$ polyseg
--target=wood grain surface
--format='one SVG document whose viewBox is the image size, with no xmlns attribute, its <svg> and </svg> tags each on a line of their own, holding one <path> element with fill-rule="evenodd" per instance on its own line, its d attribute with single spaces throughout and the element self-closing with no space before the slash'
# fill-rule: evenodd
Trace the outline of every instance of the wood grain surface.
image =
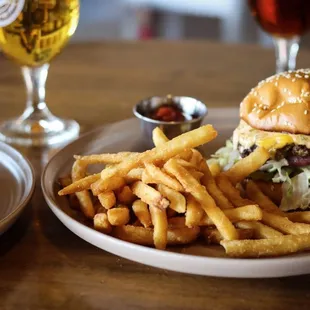
<svg viewBox="0 0 310 310">
<path fill-rule="evenodd" d="M 48 208 L 42 195 L 39 179 L 42 168 L 54 150 L 22 149 L 35 166 L 37 177 L 36 191 L 30 204 L 15 225 L 0 238 L 0 309 L 172 309 L 253 309 L 257 310 L 272 309 L 310 309 L 310 276 L 305 276 L 277 279 L 232 279 L 205 277 L 180 274 L 157 269 L 131 262 L 100 250 L 80 239 L 63 226 Z M 51 65 L 47 96 L 50 108 L 57 115 L 75 119 L 80 122 L 84 130 L 110 122 L 118 121 L 132 116 L 131 107 L 141 99 L 152 95 L 181 94 L 200 98 L 211 107 L 223 107 L 223 113 L 228 113 L 226 107 L 236 107 L 249 90 L 260 80 L 273 73 L 275 60 L 272 50 L 265 50 L 256 46 L 226 45 L 204 42 L 135 42 L 121 43 L 115 42 L 92 44 L 70 45 Z M 0 120 L 20 114 L 24 107 L 24 85 L 17 67 L 0 56 Z M 298 67 L 307 67 L 310 60 L 310 52 L 300 52 Z"/>
</svg>

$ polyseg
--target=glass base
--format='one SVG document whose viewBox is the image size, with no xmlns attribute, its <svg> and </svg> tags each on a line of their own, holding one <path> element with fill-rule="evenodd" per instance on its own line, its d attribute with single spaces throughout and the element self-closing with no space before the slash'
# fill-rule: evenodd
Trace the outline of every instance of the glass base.
<svg viewBox="0 0 310 310">
<path fill-rule="evenodd" d="M 35 146 L 39 147 L 46 146 L 53 146 L 67 143 L 74 139 L 79 135 L 80 127 L 76 121 L 72 120 L 64 120 L 53 116 L 45 119 L 36 120 L 32 119 L 25 119 L 19 118 L 6 121 L 0 124 L 0 140 L 10 144 L 13 144 L 23 146 Z"/>
</svg>

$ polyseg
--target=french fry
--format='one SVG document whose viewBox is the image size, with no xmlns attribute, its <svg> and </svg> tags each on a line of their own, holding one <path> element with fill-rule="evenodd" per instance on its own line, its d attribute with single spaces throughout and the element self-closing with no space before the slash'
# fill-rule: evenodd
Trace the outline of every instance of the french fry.
<svg viewBox="0 0 310 310">
<path fill-rule="evenodd" d="M 215 177 L 220 174 L 221 170 L 221 168 L 219 164 L 217 163 L 219 162 L 214 161 L 208 164 L 208 165 L 211 173 L 213 177 Z"/>
<path fill-rule="evenodd" d="M 164 161 L 181 153 L 185 150 L 191 149 L 198 146 L 206 143 L 212 140 L 217 136 L 217 132 L 213 128 L 211 125 L 205 125 L 189 132 L 187 132 L 167 142 L 161 146 L 153 148 L 153 149 L 140 154 L 133 159 L 131 158 L 116 165 L 105 169 L 101 173 L 101 180 L 106 181 L 115 176 L 119 176 L 123 177 L 132 169 L 137 167 L 141 165 L 145 162 L 152 163 L 156 163 L 156 161 Z"/>
<path fill-rule="evenodd" d="M 280 205 L 282 197 L 282 184 L 280 183 L 276 183 L 261 181 L 255 181 L 256 184 L 264 194 L 272 200 L 276 205 Z"/>
<path fill-rule="evenodd" d="M 142 176 L 144 171 L 144 168 L 135 168 L 131 170 L 130 170 L 126 176 L 124 177 L 127 184 L 130 184 L 136 181 L 141 180 L 142 180 Z"/>
<path fill-rule="evenodd" d="M 151 218 L 154 228 L 153 238 L 155 247 L 158 249 L 165 249 L 167 244 L 167 238 L 168 222 L 167 218 L 166 211 L 165 209 L 161 210 L 158 208 L 150 204 L 149 208 L 151 216 Z"/>
<path fill-rule="evenodd" d="M 128 205 L 132 203 L 136 198 L 136 197 L 133 193 L 130 187 L 126 185 L 121 189 L 120 189 L 118 193 L 117 194 L 117 199 L 120 203 Z"/>
<path fill-rule="evenodd" d="M 220 190 L 215 181 L 212 175 L 206 162 L 202 161 L 200 165 L 201 165 L 201 170 L 202 170 L 204 174 L 201 180 L 202 185 L 204 185 L 211 196 L 215 201 L 218 206 L 222 209 L 227 209 L 235 207 L 231 204 L 231 203 L 225 196 L 221 190 Z"/>
<path fill-rule="evenodd" d="M 180 193 L 162 184 L 158 184 L 157 186 L 157 190 L 160 192 L 163 197 L 167 198 L 170 202 L 169 207 L 174 210 L 178 213 L 184 213 L 186 210 L 186 200 L 184 196 Z"/>
<path fill-rule="evenodd" d="M 190 169 L 197 169 L 197 166 L 194 164 L 188 161 L 181 158 L 177 158 L 175 159 L 178 164 L 185 168 Z"/>
<path fill-rule="evenodd" d="M 262 210 L 256 205 L 249 205 L 245 206 L 236 208 L 223 210 L 224 213 L 231 222 L 244 221 L 257 221 L 262 220 L 263 216 Z M 201 219 L 200 226 L 207 226 L 214 225 L 213 221 L 206 215 Z"/>
<path fill-rule="evenodd" d="M 183 227 L 185 228 L 180 228 L 168 229 L 167 235 L 167 239 L 168 245 L 176 245 L 189 244 L 196 240 L 198 236 L 200 231 L 200 227 L 195 227 L 191 228 Z"/>
<path fill-rule="evenodd" d="M 295 212 L 291 212 L 285 213 L 285 217 L 286 215 L 290 221 L 291 220 L 293 222 L 297 222 L 310 224 L 310 211 L 297 211 Z"/>
<path fill-rule="evenodd" d="M 129 209 L 125 206 L 120 205 L 120 206 L 108 210 L 107 213 L 108 220 L 111 225 L 115 226 L 119 226 L 126 225 L 130 220 Z"/>
<path fill-rule="evenodd" d="M 259 239 L 268 239 L 277 237 L 283 235 L 282 233 L 270 227 L 265 225 L 260 222 L 254 221 L 242 221 L 235 223 L 236 227 L 243 229 L 252 229 L 254 233 L 252 238 Z"/>
<path fill-rule="evenodd" d="M 220 233 L 217 229 L 204 228 L 203 230 L 202 228 L 202 234 L 205 240 L 208 244 L 220 244 L 220 243 L 223 239 L 222 235 Z M 252 239 L 254 234 L 254 233 L 253 229 L 237 229 L 238 234 L 239 236 L 239 240 L 250 239 Z"/>
<path fill-rule="evenodd" d="M 196 167 L 196 169 L 200 170 L 199 169 L 200 167 L 202 162 L 205 162 L 205 160 L 199 151 L 195 149 L 192 149 L 192 155 L 190 161 L 190 163 Z"/>
<path fill-rule="evenodd" d="M 142 181 L 138 181 L 133 184 L 131 188 L 133 193 L 143 201 L 149 205 L 152 205 L 160 209 L 164 209 L 168 207 L 169 205 L 169 201 L 163 197 L 163 196 L 160 192 L 148 185 L 141 182 Z"/>
<path fill-rule="evenodd" d="M 185 190 L 193 196 L 201 205 L 204 210 L 218 229 L 225 239 L 233 240 L 238 238 L 238 234 L 235 228 L 221 209 L 217 207 L 213 199 L 202 185 L 193 178 L 185 168 L 178 164 L 175 159 L 170 159 L 164 166 L 167 171 L 175 176 L 180 182 L 183 186 Z"/>
<path fill-rule="evenodd" d="M 202 172 L 195 169 L 187 169 L 190 174 L 198 181 L 200 182 L 201 178 L 205 175 Z"/>
<path fill-rule="evenodd" d="M 186 227 L 185 224 L 185 218 L 183 217 L 172 217 L 168 219 L 168 227 L 171 228 L 181 228 Z"/>
<path fill-rule="evenodd" d="M 188 195 L 187 200 L 186 212 L 185 217 L 185 224 L 186 226 L 191 228 L 192 227 L 199 225 L 205 213 L 200 204 L 196 201 L 192 195 Z"/>
<path fill-rule="evenodd" d="M 80 192 L 81 191 L 90 189 L 91 184 L 92 184 L 100 179 L 100 173 L 96 174 L 94 174 L 86 177 L 75 182 L 67 186 L 58 192 L 58 195 L 62 196 L 65 195 L 72 194 L 76 192 Z"/>
<path fill-rule="evenodd" d="M 112 191 L 124 186 L 125 185 L 125 181 L 124 178 L 116 176 L 106 181 L 104 181 L 100 179 L 91 185 L 91 189 L 94 196 L 98 196 L 100 193 L 108 191 Z"/>
<path fill-rule="evenodd" d="M 182 186 L 176 179 L 164 172 L 159 168 L 152 164 L 146 163 L 145 164 L 145 170 L 143 174 L 142 175 L 142 182 L 146 184 L 161 184 L 165 185 L 170 188 L 175 190 L 176 191 L 183 191 L 183 187 Z"/>
<path fill-rule="evenodd" d="M 285 216 L 283 212 L 265 195 L 263 193 L 260 189 L 254 182 L 250 180 L 250 181 L 247 182 L 246 187 L 246 193 L 249 198 L 255 202 L 264 210 L 268 212 L 278 214 L 282 216 Z"/>
<path fill-rule="evenodd" d="M 128 159 L 130 157 L 134 157 L 138 155 L 140 153 L 130 152 L 118 152 L 120 153 L 112 154 L 107 153 L 103 154 L 99 154 L 89 155 L 84 156 L 74 155 L 74 158 L 77 160 L 83 161 L 84 163 L 88 165 L 93 164 L 116 164 Z"/>
<path fill-rule="evenodd" d="M 169 140 L 162 130 L 158 127 L 157 127 L 153 130 L 152 135 L 152 139 L 155 146 L 156 147 L 160 146 L 169 141 Z M 190 150 L 186 150 L 176 156 L 185 160 L 189 160 L 190 159 L 192 155 L 192 151 Z"/>
<path fill-rule="evenodd" d="M 87 218 L 92 219 L 94 218 L 95 214 L 95 212 L 90 194 L 87 190 L 85 190 L 76 193 L 80 206 L 80 208 L 83 213 Z M 73 163 L 71 174 L 72 180 L 73 182 L 78 181 L 86 176 L 86 165 L 84 165 L 81 161 L 77 160 Z"/>
<path fill-rule="evenodd" d="M 100 203 L 105 209 L 109 209 L 116 205 L 116 199 L 115 195 L 113 191 L 106 191 L 108 192 L 104 192 L 98 195 L 98 200 L 99 198 Z"/>
<path fill-rule="evenodd" d="M 169 139 L 167 137 L 159 127 L 157 127 L 153 130 L 152 135 L 152 140 L 153 142 L 155 147 L 156 147 L 160 146 L 169 141 Z"/>
<path fill-rule="evenodd" d="M 253 204 L 253 202 L 247 199 L 242 198 L 238 189 L 233 186 L 229 179 L 225 174 L 221 173 L 216 177 L 216 183 L 224 195 L 232 202 L 234 206 L 239 207 L 251 204 Z"/>
<path fill-rule="evenodd" d="M 139 227 L 130 225 L 125 226 L 118 226 L 113 228 L 112 235 L 117 238 L 126 241 L 137 244 L 149 246 L 154 246 L 153 235 L 154 229 L 150 228 Z M 168 229 L 167 234 L 167 245 L 178 245 L 187 244 L 191 243 L 196 240 L 198 236 L 200 231 L 199 227 L 192 228 L 182 228 Z"/>
<path fill-rule="evenodd" d="M 77 196 L 74 194 L 70 194 L 69 197 L 69 204 L 71 208 L 76 210 L 80 210 L 80 205 Z M 60 177 L 58 181 L 61 187 L 62 188 L 63 188 L 72 184 L 72 179 L 70 175 L 66 175 L 68 176 Z"/>
<path fill-rule="evenodd" d="M 281 216 L 277 214 L 269 213 L 265 211 L 263 211 L 263 215 L 262 222 L 267 225 L 285 234 L 297 235 L 301 234 L 310 233 L 310 226 L 309 224 L 299 223 L 294 223 L 287 218 Z"/>
<path fill-rule="evenodd" d="M 221 245 L 225 248 L 227 255 L 234 257 L 257 257 L 276 256 L 289 254 L 305 250 L 309 250 L 310 246 L 310 234 L 303 234 L 299 235 L 293 235 L 279 236 L 271 239 L 249 240 L 237 240 L 229 241 L 225 240 L 221 241 Z"/>
<path fill-rule="evenodd" d="M 146 228 L 151 226 L 152 225 L 151 216 L 148 207 L 146 203 L 139 199 L 139 200 L 134 201 L 132 208 L 134 213 L 142 225 Z"/>
<path fill-rule="evenodd" d="M 247 176 L 256 171 L 270 158 L 269 152 L 265 149 L 261 147 L 257 147 L 251 154 L 244 158 L 243 158 L 232 166 L 229 170 L 225 172 L 225 175 L 229 178 L 233 185 L 235 185 L 245 179 Z"/>
<path fill-rule="evenodd" d="M 103 213 L 99 213 L 94 216 L 94 228 L 99 231 L 107 234 L 111 233 L 112 229 L 112 227 L 109 221 L 108 222 L 108 218 L 107 214 Z"/>
</svg>

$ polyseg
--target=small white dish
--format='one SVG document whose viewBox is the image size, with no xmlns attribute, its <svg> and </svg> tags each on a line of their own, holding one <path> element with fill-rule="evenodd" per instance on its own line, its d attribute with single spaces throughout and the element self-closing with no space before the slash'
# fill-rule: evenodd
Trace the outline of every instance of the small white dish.
<svg viewBox="0 0 310 310">
<path fill-rule="evenodd" d="M 167 252 L 129 243 L 101 233 L 96 231 L 76 212 L 70 209 L 66 197 L 59 197 L 57 183 L 59 177 L 69 172 L 73 162 L 73 154 L 85 154 L 107 152 L 130 151 L 143 151 L 146 142 L 140 132 L 138 119 L 131 119 L 99 128 L 83 136 L 60 151 L 51 159 L 42 175 L 42 187 L 45 198 L 50 208 L 63 224 L 78 236 L 90 243 L 102 249 L 130 260 L 152 266 L 185 273 L 210 276 L 245 278 L 270 278 L 306 274 L 310 273 L 310 253 L 304 253 L 276 258 L 240 259 L 228 258 L 221 247 L 198 244 L 184 247 L 169 248 Z M 225 116 L 222 109 L 209 109 L 209 114 L 205 122 L 212 124 L 219 132 L 219 137 L 213 142 L 207 145 L 207 153 L 213 153 L 230 136 L 238 121 L 238 109 L 225 109 Z"/>
<path fill-rule="evenodd" d="M 1 196 L 0 205 L 0 234 L 4 233 L 17 219 L 31 198 L 35 187 L 35 181 L 34 172 L 32 166 L 24 156 L 12 147 L 0 141 L 0 198 Z"/>
</svg>

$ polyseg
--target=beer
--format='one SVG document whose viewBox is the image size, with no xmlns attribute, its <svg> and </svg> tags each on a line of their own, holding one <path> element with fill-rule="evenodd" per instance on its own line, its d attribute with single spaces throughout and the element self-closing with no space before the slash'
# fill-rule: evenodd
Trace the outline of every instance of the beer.
<svg viewBox="0 0 310 310">
<path fill-rule="evenodd" d="M 289 38 L 295 36 L 300 36 L 310 28 L 310 0 L 249 0 L 249 4 L 253 15 L 264 30 L 273 35 L 278 37 Z"/>
<path fill-rule="evenodd" d="M 78 23 L 79 15 L 79 0 L 17 0 L 16 3 L 22 2 L 22 6 L 21 11 L 14 21 L 7 25 L 1 28 L 1 14 L 0 17 L 0 48 L 5 55 L 20 65 L 34 67 L 50 62 L 61 50 L 75 31 Z M 15 7 L 15 12 L 19 8 Z M 14 12 L 12 8 L 11 12 Z"/>
</svg>

